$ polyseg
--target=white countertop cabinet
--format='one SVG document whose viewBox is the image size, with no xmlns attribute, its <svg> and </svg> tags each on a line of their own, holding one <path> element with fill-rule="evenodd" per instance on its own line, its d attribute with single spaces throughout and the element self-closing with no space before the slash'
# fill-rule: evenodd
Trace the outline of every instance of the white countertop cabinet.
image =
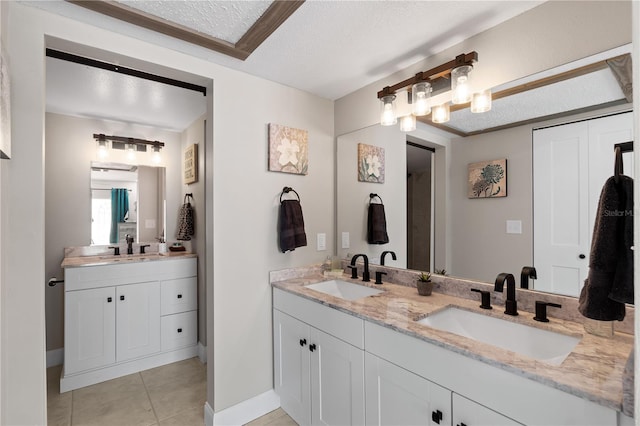
<svg viewBox="0 0 640 426">
<path fill-rule="evenodd" d="M 64 365 L 60 385 L 63 392 L 146 369 L 192 357 L 197 355 L 197 258 L 167 259 L 159 262 L 132 262 L 121 265 L 115 264 L 65 268 L 65 334 Z"/>
</svg>

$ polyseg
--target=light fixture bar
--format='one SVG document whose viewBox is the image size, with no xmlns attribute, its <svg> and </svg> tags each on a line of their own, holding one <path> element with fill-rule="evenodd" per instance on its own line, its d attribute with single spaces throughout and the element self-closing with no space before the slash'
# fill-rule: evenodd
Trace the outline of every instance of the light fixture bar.
<svg viewBox="0 0 640 426">
<path fill-rule="evenodd" d="M 458 55 L 455 59 L 426 71 L 420 72 L 415 75 L 392 86 L 387 86 L 378 92 L 377 95 L 378 99 L 393 94 L 397 91 L 420 82 L 428 81 L 432 81 L 440 78 L 444 78 L 448 77 L 453 69 L 465 65 L 473 65 L 478 59 L 478 54 L 474 50 L 473 52 Z"/>
<path fill-rule="evenodd" d="M 114 142 L 120 143 L 124 145 L 128 144 L 141 145 L 148 145 L 161 148 L 165 146 L 164 142 L 156 141 L 151 141 L 140 139 L 128 137 L 116 136 L 110 136 L 102 134 L 93 134 L 94 139 L 100 142 L 108 140 Z"/>
</svg>

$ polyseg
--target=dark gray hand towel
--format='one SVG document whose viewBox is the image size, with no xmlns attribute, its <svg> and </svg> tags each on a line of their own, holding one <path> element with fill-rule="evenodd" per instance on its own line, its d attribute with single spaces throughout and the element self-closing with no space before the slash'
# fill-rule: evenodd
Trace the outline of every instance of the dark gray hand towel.
<svg viewBox="0 0 640 426">
<path fill-rule="evenodd" d="M 378 204 L 370 203 L 368 209 L 367 238 L 368 244 L 385 244 L 389 242 L 387 231 L 386 218 L 383 204 Z"/>
<path fill-rule="evenodd" d="M 299 200 L 281 200 L 279 219 L 279 234 L 280 248 L 282 252 L 291 251 L 298 247 L 306 246 L 307 242 L 304 227 L 304 221 L 301 206 Z"/>
<path fill-rule="evenodd" d="M 608 178 L 601 193 L 595 222 L 590 255 L 589 274 L 579 298 L 579 310 L 583 316 L 600 321 L 624 320 L 625 308 L 624 303 L 633 303 L 633 239 L 633 180 L 621 174 L 616 181 L 615 177 Z"/>
</svg>

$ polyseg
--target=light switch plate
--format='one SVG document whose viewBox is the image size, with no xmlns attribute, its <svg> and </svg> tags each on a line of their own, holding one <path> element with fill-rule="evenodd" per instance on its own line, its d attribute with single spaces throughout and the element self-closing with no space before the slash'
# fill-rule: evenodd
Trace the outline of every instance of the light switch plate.
<svg viewBox="0 0 640 426">
<path fill-rule="evenodd" d="M 322 251 L 326 250 L 326 234 L 324 233 L 318 233 L 317 236 L 317 251 Z"/>
<path fill-rule="evenodd" d="M 522 234 L 522 221 L 520 220 L 507 220 L 506 223 L 506 233 L 509 234 Z"/>
<path fill-rule="evenodd" d="M 342 249 L 346 249 L 350 248 L 350 239 L 349 232 L 342 232 Z"/>
</svg>

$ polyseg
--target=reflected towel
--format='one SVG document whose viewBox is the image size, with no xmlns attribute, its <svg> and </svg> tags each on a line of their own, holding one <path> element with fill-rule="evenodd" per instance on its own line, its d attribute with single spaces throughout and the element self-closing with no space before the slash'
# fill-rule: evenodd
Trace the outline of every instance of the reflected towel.
<svg viewBox="0 0 640 426">
<path fill-rule="evenodd" d="M 626 176 L 620 175 L 618 183 L 613 176 L 607 180 L 601 192 L 593 234 L 589 266 L 589 274 L 579 298 L 579 310 L 583 316 L 600 321 L 624 320 L 625 308 L 624 303 L 633 303 L 633 190 L 633 180 Z"/>
<path fill-rule="evenodd" d="M 298 247 L 306 246 L 307 242 L 304 227 L 304 221 L 301 206 L 299 200 L 283 200 L 280 205 L 279 224 L 279 234 L 280 248 L 282 252 L 291 251 Z"/>
<path fill-rule="evenodd" d="M 367 239 L 369 244 L 385 244 L 389 242 L 387 231 L 386 218 L 383 204 L 378 204 L 370 203 L 368 209 Z"/>
</svg>

